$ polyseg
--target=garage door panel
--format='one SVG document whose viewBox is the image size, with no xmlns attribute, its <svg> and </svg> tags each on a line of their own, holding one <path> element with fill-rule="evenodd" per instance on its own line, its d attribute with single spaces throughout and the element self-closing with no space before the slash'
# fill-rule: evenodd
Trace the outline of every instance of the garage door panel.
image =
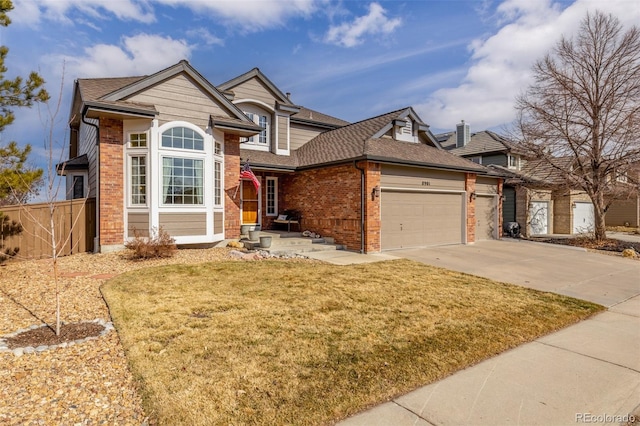
<svg viewBox="0 0 640 426">
<path fill-rule="evenodd" d="M 462 229 L 462 198 L 461 194 L 384 191 L 382 195 L 381 215 L 382 225 L 382 239 L 381 244 L 383 249 L 389 249 L 448 244 L 458 244 L 463 242 Z"/>
</svg>

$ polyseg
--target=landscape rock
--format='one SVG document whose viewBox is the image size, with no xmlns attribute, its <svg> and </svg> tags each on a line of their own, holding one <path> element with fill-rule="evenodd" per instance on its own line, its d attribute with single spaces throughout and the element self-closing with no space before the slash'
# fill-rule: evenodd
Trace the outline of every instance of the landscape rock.
<svg viewBox="0 0 640 426">
<path fill-rule="evenodd" d="M 628 248 L 628 249 L 623 250 L 622 255 L 623 257 L 630 258 L 634 258 L 638 257 L 638 253 L 632 248 Z"/>
</svg>

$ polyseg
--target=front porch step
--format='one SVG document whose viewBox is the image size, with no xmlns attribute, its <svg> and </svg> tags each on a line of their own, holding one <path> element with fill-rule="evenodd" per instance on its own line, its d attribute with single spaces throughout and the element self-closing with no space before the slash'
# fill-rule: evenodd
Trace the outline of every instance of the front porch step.
<svg viewBox="0 0 640 426">
<path fill-rule="evenodd" d="M 251 241 L 245 239 L 241 241 L 247 250 L 263 250 L 273 254 L 281 255 L 310 252 L 314 251 L 335 250 L 343 247 L 335 245 L 332 238 L 319 238 L 313 239 L 305 237 L 301 237 L 301 233 L 284 233 L 268 232 L 262 231 L 260 236 L 272 236 L 271 246 L 267 248 L 260 247 L 260 240 Z M 300 236 L 293 236 L 290 234 L 297 234 Z"/>
</svg>

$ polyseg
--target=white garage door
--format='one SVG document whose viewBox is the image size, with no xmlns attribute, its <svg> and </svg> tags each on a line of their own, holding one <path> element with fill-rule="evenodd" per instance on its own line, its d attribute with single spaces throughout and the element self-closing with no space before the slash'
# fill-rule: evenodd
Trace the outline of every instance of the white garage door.
<svg viewBox="0 0 640 426">
<path fill-rule="evenodd" d="M 549 203 L 545 201 L 533 201 L 530 203 L 529 216 L 529 221 L 531 229 L 531 234 L 534 235 L 548 234 L 548 215 Z"/>
<path fill-rule="evenodd" d="M 496 197 L 492 196 L 479 196 L 475 199 L 476 230 L 475 237 L 476 241 L 481 240 L 493 239 L 496 237 L 497 215 L 497 210 Z"/>
<path fill-rule="evenodd" d="M 383 250 L 426 246 L 463 243 L 463 198 L 461 194 L 455 193 L 433 193 L 415 192 L 383 191 L 381 198 L 381 246 Z"/>
<path fill-rule="evenodd" d="M 593 204 L 585 202 L 576 202 L 573 211 L 573 220 L 572 233 L 575 234 L 591 232 L 594 230 L 594 217 Z"/>
</svg>

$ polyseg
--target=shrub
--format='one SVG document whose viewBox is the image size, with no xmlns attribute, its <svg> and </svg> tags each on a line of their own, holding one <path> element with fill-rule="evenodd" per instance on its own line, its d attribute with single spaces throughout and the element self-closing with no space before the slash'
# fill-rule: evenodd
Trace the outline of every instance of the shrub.
<svg viewBox="0 0 640 426">
<path fill-rule="evenodd" d="M 172 257 L 177 248 L 174 239 L 161 226 L 158 228 L 152 228 L 149 237 L 142 236 L 138 230 L 134 228 L 134 239 L 126 243 L 125 242 L 125 247 L 133 251 L 132 258 L 137 259 L 163 258 L 168 257 Z"/>
</svg>

